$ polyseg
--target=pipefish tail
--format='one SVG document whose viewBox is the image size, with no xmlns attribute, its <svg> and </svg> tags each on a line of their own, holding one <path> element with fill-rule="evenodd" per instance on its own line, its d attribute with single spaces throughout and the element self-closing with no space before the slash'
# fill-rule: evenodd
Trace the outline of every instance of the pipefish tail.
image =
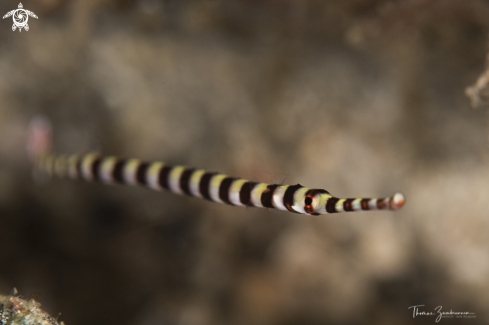
<svg viewBox="0 0 489 325">
<path fill-rule="evenodd" d="M 370 210 L 399 210 L 405 202 L 404 194 L 397 193 L 390 197 L 382 198 L 339 198 L 332 196 L 327 190 L 306 188 L 299 184 L 293 185 L 279 185 L 254 182 L 217 173 L 183 166 L 170 166 L 160 162 L 145 162 L 138 159 L 123 159 L 112 156 L 103 156 L 97 153 L 90 153 L 82 155 L 63 155 L 50 152 L 50 142 L 51 130 L 49 121 L 41 117 L 37 117 L 30 124 L 28 138 L 28 152 L 36 170 L 48 175 L 90 181 L 95 181 L 110 184 L 119 184 L 141 186 L 158 191 L 165 189 L 177 194 L 191 196 L 229 205 L 271 208 L 303 214 L 314 215 L 343 212 Z"/>
</svg>

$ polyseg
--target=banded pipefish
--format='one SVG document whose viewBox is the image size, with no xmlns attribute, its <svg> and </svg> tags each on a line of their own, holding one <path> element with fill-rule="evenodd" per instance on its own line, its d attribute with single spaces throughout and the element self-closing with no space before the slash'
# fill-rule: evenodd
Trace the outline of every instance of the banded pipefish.
<svg viewBox="0 0 489 325">
<path fill-rule="evenodd" d="M 108 184 L 120 184 L 140 186 L 159 191 L 165 189 L 177 194 L 186 195 L 209 200 L 209 201 L 237 206 L 264 207 L 304 214 L 315 215 L 342 212 L 369 210 L 396 210 L 402 207 L 405 201 L 403 194 L 397 193 L 390 197 L 382 198 L 336 198 L 324 189 L 310 189 L 299 184 L 293 185 L 279 185 L 254 182 L 213 172 L 182 166 L 170 166 L 160 162 L 145 162 L 138 159 L 123 159 L 112 156 L 103 156 L 97 153 L 90 153 L 82 155 L 69 155 L 57 154 L 50 151 L 50 142 L 51 130 L 49 121 L 44 118 L 38 117 L 31 122 L 28 138 L 28 152 L 34 165 L 35 170 L 51 176 L 66 177 L 73 179 L 82 179 L 88 181 L 97 181 Z"/>
</svg>

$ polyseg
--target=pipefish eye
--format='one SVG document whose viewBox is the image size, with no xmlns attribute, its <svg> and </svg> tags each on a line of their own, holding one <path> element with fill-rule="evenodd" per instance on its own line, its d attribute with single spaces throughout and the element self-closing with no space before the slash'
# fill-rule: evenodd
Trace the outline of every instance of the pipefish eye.
<svg viewBox="0 0 489 325">
<path fill-rule="evenodd" d="M 310 197 L 306 197 L 305 200 L 305 205 L 311 205 L 312 203 L 312 198 Z"/>
</svg>

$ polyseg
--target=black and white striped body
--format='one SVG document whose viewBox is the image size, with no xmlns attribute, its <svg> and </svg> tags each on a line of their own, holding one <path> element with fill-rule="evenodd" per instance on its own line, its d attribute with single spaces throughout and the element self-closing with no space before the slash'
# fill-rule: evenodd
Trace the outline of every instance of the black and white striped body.
<svg viewBox="0 0 489 325">
<path fill-rule="evenodd" d="M 168 166 L 160 162 L 149 163 L 134 159 L 120 159 L 112 156 L 104 157 L 97 154 L 75 155 L 70 156 L 45 153 L 36 157 L 36 165 L 39 170 L 51 175 L 91 181 L 98 181 L 109 184 L 119 183 L 120 184 L 144 186 L 154 190 L 166 189 L 177 194 L 183 194 L 205 199 L 219 203 L 224 203 L 237 206 L 247 206 L 271 208 L 298 213 L 314 215 L 347 211 L 376 210 L 398 210 L 404 203 L 404 197 L 400 192 L 391 197 L 379 199 L 357 198 L 341 199 L 334 197 L 326 190 L 305 188 L 299 184 L 295 185 L 282 185 L 259 183 L 232 177 L 223 174 L 181 166 Z"/>
</svg>

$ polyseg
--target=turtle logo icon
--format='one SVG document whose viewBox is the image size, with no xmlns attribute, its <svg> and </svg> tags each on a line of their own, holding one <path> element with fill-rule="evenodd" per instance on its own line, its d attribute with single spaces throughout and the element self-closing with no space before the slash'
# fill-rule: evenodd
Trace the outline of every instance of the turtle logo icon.
<svg viewBox="0 0 489 325">
<path fill-rule="evenodd" d="M 38 19 L 38 16 L 36 15 L 32 12 L 28 10 L 23 9 L 23 5 L 19 2 L 18 8 L 9 12 L 3 16 L 3 19 L 13 16 L 13 21 L 12 30 L 15 31 L 18 27 L 18 29 L 20 33 L 23 27 L 27 32 L 29 29 L 29 27 L 27 23 L 28 21 L 28 16 Z"/>
</svg>

